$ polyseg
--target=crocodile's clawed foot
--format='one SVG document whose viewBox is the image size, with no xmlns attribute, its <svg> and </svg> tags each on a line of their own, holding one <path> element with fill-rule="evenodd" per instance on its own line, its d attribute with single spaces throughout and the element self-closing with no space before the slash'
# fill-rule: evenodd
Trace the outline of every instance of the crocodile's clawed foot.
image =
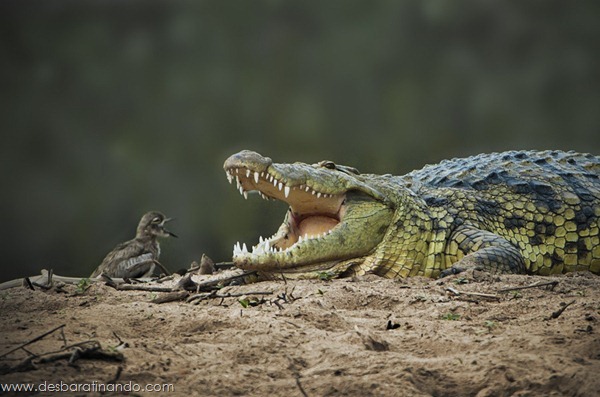
<svg viewBox="0 0 600 397">
<path fill-rule="evenodd" d="M 455 275 L 464 272 L 466 269 L 460 267 L 454 266 L 444 270 L 440 273 L 439 278 L 443 278 L 451 275 Z"/>
</svg>

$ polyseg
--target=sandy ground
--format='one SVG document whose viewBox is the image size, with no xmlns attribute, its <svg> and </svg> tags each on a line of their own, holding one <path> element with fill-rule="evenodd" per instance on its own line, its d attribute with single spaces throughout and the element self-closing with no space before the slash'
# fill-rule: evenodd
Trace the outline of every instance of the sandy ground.
<svg viewBox="0 0 600 397">
<path fill-rule="evenodd" d="M 124 361 L 111 361 L 103 357 L 82 358 L 69 365 L 68 358 L 42 363 L 38 357 L 24 372 L 10 372 L 29 354 L 21 349 L 0 358 L 1 383 L 76 384 L 115 382 L 120 385 L 172 384 L 174 395 L 245 396 L 366 396 L 371 395 L 426 396 L 595 396 L 600 390 L 600 277 L 585 273 L 554 277 L 498 276 L 477 273 L 440 280 L 421 279 L 389 280 L 371 276 L 355 279 L 267 282 L 225 288 L 218 293 L 243 293 L 247 296 L 205 300 L 196 304 L 181 301 L 159 304 L 149 302 L 161 293 L 115 290 L 99 283 L 82 292 L 70 284 L 61 291 L 32 291 L 21 287 L 0 292 L 0 355 L 58 326 L 65 327 L 25 347 L 30 352 L 39 355 L 61 350 L 64 345 L 96 340 L 106 352 L 124 355 Z M 558 282 L 554 288 L 541 287 L 500 293 L 501 289 L 552 281 Z M 141 391 L 124 394 L 152 395 L 157 393 Z M 272 292 L 272 295 L 257 295 L 252 292 Z M 82 391 L 79 395 L 101 395 Z M 492 294 L 488 297 L 467 293 Z M 461 292 L 458 296 L 448 288 Z M 103 395 L 124 395 L 108 392 Z"/>
</svg>

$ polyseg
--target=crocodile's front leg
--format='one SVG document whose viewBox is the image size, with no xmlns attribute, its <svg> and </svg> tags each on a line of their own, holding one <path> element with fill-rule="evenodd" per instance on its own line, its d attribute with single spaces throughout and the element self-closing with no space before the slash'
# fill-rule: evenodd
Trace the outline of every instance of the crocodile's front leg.
<svg viewBox="0 0 600 397">
<path fill-rule="evenodd" d="M 449 246 L 465 255 L 451 267 L 441 272 L 440 277 L 459 273 L 471 269 L 483 270 L 493 273 L 526 273 L 526 269 L 524 260 L 518 248 L 505 239 L 496 234 L 470 226 L 462 226 L 451 234 L 449 241 Z M 448 253 L 456 255 L 457 251 Z"/>
</svg>

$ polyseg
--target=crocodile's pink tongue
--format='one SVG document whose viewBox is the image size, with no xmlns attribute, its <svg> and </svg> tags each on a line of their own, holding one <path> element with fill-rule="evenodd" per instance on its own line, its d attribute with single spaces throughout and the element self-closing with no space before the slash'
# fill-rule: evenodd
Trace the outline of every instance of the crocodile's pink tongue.
<svg viewBox="0 0 600 397">
<path fill-rule="evenodd" d="M 329 231 L 339 223 L 336 219 L 330 217 L 319 215 L 314 215 L 307 218 L 301 221 L 298 227 L 300 237 L 306 235 L 310 236 L 317 236 Z"/>
</svg>

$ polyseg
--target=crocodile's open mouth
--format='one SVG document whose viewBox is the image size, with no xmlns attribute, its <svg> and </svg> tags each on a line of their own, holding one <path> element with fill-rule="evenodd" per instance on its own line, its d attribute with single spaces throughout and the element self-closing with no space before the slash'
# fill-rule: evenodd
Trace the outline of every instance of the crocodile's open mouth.
<svg viewBox="0 0 600 397">
<path fill-rule="evenodd" d="M 235 182 L 240 193 L 247 199 L 249 191 L 257 191 L 263 199 L 276 199 L 286 202 L 290 207 L 284 221 L 278 232 L 269 238 L 260 237 L 257 244 L 249 248 L 244 244 L 236 243 L 233 252 L 234 263 L 240 267 L 249 267 L 251 263 L 264 262 L 270 259 L 274 262 L 283 263 L 288 258 L 293 257 L 295 253 L 300 251 L 301 246 L 307 246 L 336 232 L 336 228 L 344 218 L 346 194 L 331 194 L 318 191 L 307 185 L 289 186 L 266 171 L 260 172 L 241 167 L 227 170 L 228 179 L 231 183 Z"/>
<path fill-rule="evenodd" d="M 260 237 L 257 243 L 251 246 L 237 242 L 233 249 L 233 262 L 238 268 L 268 272 L 283 272 L 309 275 L 326 271 L 339 273 L 374 250 L 380 242 L 391 222 L 393 210 L 382 201 L 380 192 L 362 183 L 348 168 L 341 171 L 332 162 L 324 162 L 314 165 L 301 163 L 287 164 L 273 163 L 271 159 L 250 151 L 243 151 L 230 157 L 225 161 L 224 168 L 231 184 L 235 182 L 240 193 L 247 199 L 249 191 L 257 191 L 263 198 L 280 200 L 290 205 L 280 229 L 269 238 Z"/>
</svg>

